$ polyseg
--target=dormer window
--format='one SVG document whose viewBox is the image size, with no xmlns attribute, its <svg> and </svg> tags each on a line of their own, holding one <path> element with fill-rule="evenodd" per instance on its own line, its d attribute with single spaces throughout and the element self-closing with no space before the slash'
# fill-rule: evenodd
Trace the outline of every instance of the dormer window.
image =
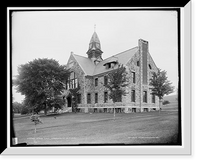
<svg viewBox="0 0 200 164">
<path fill-rule="evenodd" d="M 107 63 L 106 65 L 106 69 L 112 68 L 111 67 L 111 63 Z"/>
<path fill-rule="evenodd" d="M 103 66 L 105 66 L 107 70 L 108 69 L 116 67 L 114 66 L 119 62 L 115 59 L 117 58 L 112 57 L 114 58 L 111 58 L 108 62 L 107 60 L 107 64 L 106 62 Z"/>
<path fill-rule="evenodd" d="M 104 65 L 106 68 L 107 69 L 114 68 L 117 62 L 112 62 L 108 63 L 104 64 Z"/>
</svg>

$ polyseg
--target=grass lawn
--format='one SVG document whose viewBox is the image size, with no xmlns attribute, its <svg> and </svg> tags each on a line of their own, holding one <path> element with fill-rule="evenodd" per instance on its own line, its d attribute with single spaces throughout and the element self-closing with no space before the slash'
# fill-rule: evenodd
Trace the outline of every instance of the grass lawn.
<svg viewBox="0 0 200 164">
<path fill-rule="evenodd" d="M 163 111 L 161 112 L 155 112 L 133 113 L 126 114 L 124 113 L 116 113 L 116 119 L 113 119 L 113 114 L 109 113 L 95 113 L 91 114 L 79 113 L 66 113 L 61 115 L 57 115 L 56 119 L 52 116 L 41 117 L 43 124 L 37 125 L 37 133 L 34 132 L 34 123 L 30 121 L 29 117 L 15 118 L 14 121 L 14 126 L 19 143 L 25 142 L 29 145 L 57 145 L 62 144 L 66 145 L 77 144 L 110 144 L 114 143 L 137 144 L 177 144 L 178 126 L 178 111 Z"/>
</svg>

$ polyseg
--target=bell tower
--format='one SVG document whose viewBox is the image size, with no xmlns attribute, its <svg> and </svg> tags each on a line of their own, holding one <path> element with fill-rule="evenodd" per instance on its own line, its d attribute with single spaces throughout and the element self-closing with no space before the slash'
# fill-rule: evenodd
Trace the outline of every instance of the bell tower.
<svg viewBox="0 0 200 164">
<path fill-rule="evenodd" d="M 96 64 L 103 60 L 101 55 L 102 55 L 103 52 L 101 50 L 101 46 L 100 41 L 96 32 L 94 30 L 94 32 L 91 39 L 89 44 L 89 48 L 87 52 L 86 52 L 88 56 L 88 58 L 90 58 L 94 63 L 95 64 Z"/>
</svg>

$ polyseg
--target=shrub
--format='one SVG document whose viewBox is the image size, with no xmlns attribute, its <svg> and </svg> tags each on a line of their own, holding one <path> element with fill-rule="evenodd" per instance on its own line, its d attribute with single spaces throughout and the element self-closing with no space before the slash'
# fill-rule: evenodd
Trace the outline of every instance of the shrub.
<svg viewBox="0 0 200 164">
<path fill-rule="evenodd" d="M 28 114 L 29 112 L 28 108 L 24 106 L 21 111 L 21 115 Z"/>
<path fill-rule="evenodd" d="M 165 100 L 164 102 L 163 100 L 163 105 L 166 105 L 171 103 L 167 100 Z"/>
</svg>

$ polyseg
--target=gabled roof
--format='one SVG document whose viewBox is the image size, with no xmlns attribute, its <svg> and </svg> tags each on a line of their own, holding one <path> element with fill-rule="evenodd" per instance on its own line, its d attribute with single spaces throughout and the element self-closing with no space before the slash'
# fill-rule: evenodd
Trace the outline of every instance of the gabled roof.
<svg viewBox="0 0 200 164">
<path fill-rule="evenodd" d="M 96 66 L 96 65 L 92 63 L 91 59 L 89 59 L 89 58 L 74 54 L 73 55 L 73 56 L 78 63 L 82 69 L 84 71 L 85 75 L 92 75 L 94 70 Z"/>
<path fill-rule="evenodd" d="M 138 47 L 136 47 L 131 49 L 130 49 L 126 51 L 120 53 L 112 56 L 102 61 L 96 65 L 92 62 L 92 60 L 86 57 L 81 56 L 74 54 L 73 55 L 75 59 L 78 63 L 85 73 L 85 75 L 93 76 L 96 75 L 110 71 L 110 69 L 105 69 L 107 68 L 103 65 L 112 61 L 118 61 L 118 63 L 125 65 L 138 50 Z"/>
<path fill-rule="evenodd" d="M 117 59 L 118 63 L 121 64 L 126 65 L 127 63 L 133 56 L 138 50 L 138 47 L 136 47 L 131 49 L 130 49 L 126 51 L 120 53 L 112 56 L 104 60 L 98 64 L 97 64 L 93 73 L 93 75 L 95 75 L 100 74 L 105 72 L 110 71 L 110 69 L 106 69 L 106 67 L 102 65 L 106 64 L 104 63 L 109 63 L 111 61 L 115 59 Z"/>
</svg>

